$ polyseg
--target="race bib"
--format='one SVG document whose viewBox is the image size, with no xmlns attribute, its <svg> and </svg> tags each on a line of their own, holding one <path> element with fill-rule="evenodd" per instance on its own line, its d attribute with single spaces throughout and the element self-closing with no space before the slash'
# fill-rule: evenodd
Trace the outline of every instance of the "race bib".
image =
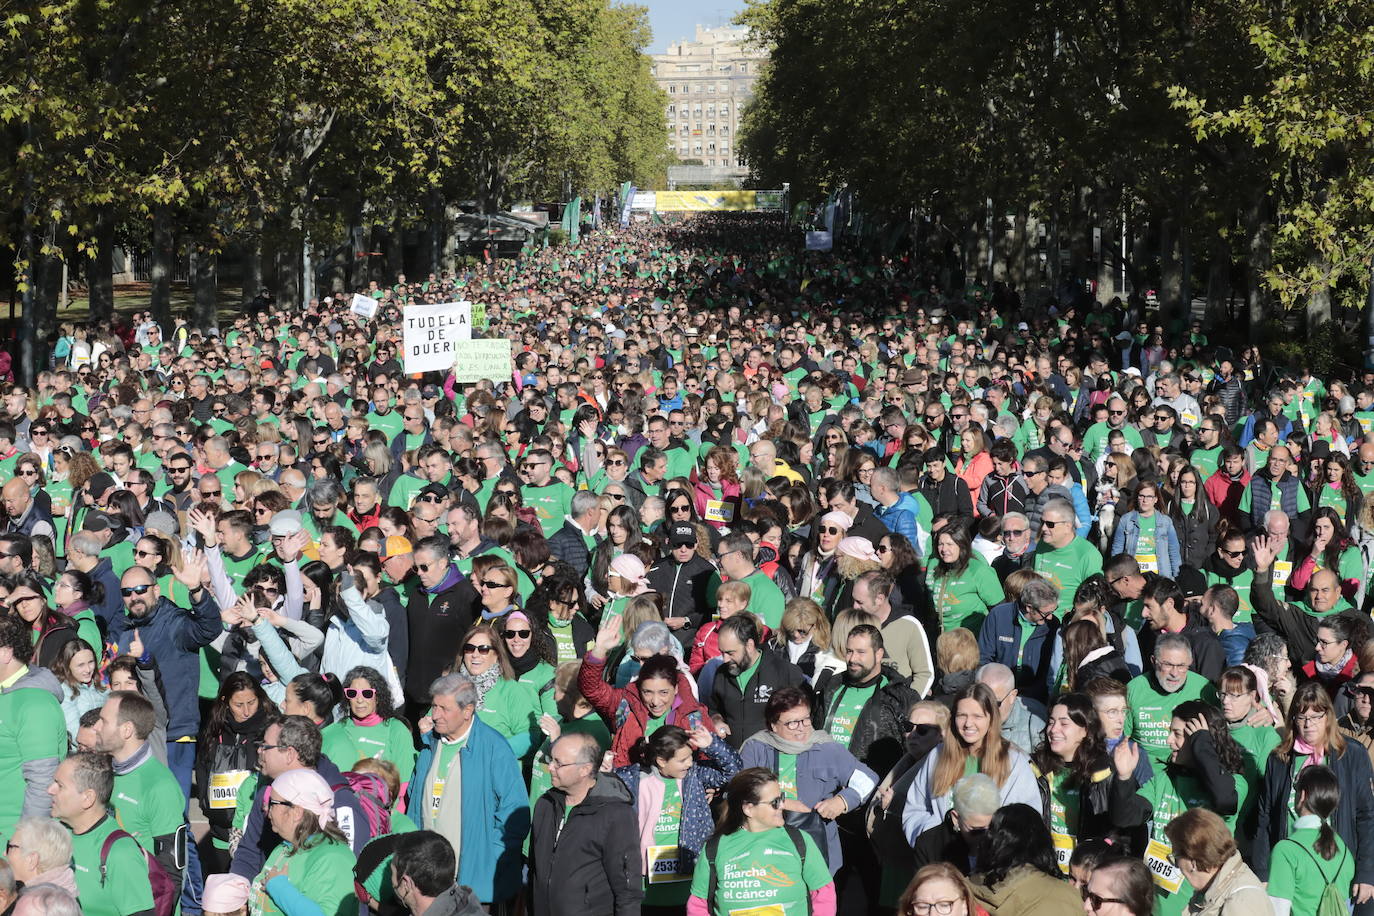
<svg viewBox="0 0 1374 916">
<path fill-rule="evenodd" d="M 1159 567 L 1157 554 L 1151 553 L 1147 554 L 1137 554 L 1135 558 L 1142 572 L 1151 572 L 1158 573 Z"/>
<path fill-rule="evenodd" d="M 733 522 L 734 504 L 715 500 L 706 500 L 704 517 L 706 521 L 728 525 Z"/>
<path fill-rule="evenodd" d="M 1180 420 L 1182 424 L 1191 427 L 1196 426 L 1198 422 L 1198 416 L 1190 411 L 1186 411 L 1180 414 Z"/>
<path fill-rule="evenodd" d="M 1291 561 L 1280 561 L 1276 560 L 1274 564 L 1272 575 L 1272 583 L 1274 588 L 1281 588 L 1286 586 L 1292 571 L 1293 566 Z"/>
<path fill-rule="evenodd" d="M 1170 893 L 1178 893 L 1184 877 L 1178 867 L 1170 862 L 1171 846 L 1151 838 L 1145 854 L 1145 861 L 1151 872 L 1156 885 Z"/>
<path fill-rule="evenodd" d="M 1075 841 L 1073 837 L 1064 833 L 1053 832 L 1052 839 L 1056 860 L 1062 872 L 1067 875 L 1070 871 L 1070 862 L 1075 846 Z"/>
<path fill-rule="evenodd" d="M 225 810 L 235 808 L 239 788 L 250 773 L 246 770 L 240 770 L 211 774 L 209 789 L 209 807 L 214 810 Z"/>
<path fill-rule="evenodd" d="M 1356 419 L 1363 433 L 1367 435 L 1370 431 L 1372 425 L 1374 425 L 1374 418 L 1358 417 L 1357 415 Z"/>
<path fill-rule="evenodd" d="M 648 884 L 664 884 L 679 883 L 690 879 L 692 875 L 680 873 L 680 853 L 678 845 L 667 845 L 663 846 L 650 846 L 648 852 L 649 871 Z"/>
<path fill-rule="evenodd" d="M 444 778 L 436 776 L 433 783 L 433 789 L 430 801 L 430 809 L 432 817 L 437 818 L 444 790 L 445 782 Z"/>
</svg>

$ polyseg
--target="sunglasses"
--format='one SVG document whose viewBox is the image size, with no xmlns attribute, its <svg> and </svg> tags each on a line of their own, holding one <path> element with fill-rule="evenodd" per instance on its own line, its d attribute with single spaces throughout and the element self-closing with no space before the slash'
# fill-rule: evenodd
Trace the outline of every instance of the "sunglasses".
<svg viewBox="0 0 1374 916">
<path fill-rule="evenodd" d="M 530 638 L 532 634 L 532 630 L 528 629 L 508 629 L 503 631 L 503 636 L 507 639 L 513 639 L 517 638 L 524 639 Z"/>
<path fill-rule="evenodd" d="M 463 646 L 463 654 L 471 654 L 475 653 L 481 655 L 485 655 L 489 654 L 495 650 L 493 646 L 488 644 L 474 644 L 468 643 Z"/>
<path fill-rule="evenodd" d="M 372 688 L 345 688 L 344 693 L 347 699 L 361 698 L 371 700 L 376 695 L 376 691 Z"/>
<path fill-rule="evenodd" d="M 1120 898 L 1113 898 L 1105 897 L 1089 891 L 1085 888 L 1082 892 L 1082 897 L 1092 910 L 1096 911 L 1101 909 L 1104 904 L 1115 903 L 1125 905 L 1129 902 Z"/>
<path fill-rule="evenodd" d="M 615 459 L 607 462 L 607 466 L 625 466 L 626 462 L 621 459 Z"/>
<path fill-rule="evenodd" d="M 124 597 L 128 597 L 138 595 L 142 595 L 148 592 L 153 586 L 151 583 L 137 586 L 121 588 L 121 593 Z"/>
<path fill-rule="evenodd" d="M 509 584 L 499 580 L 488 580 L 484 579 L 480 581 L 481 585 L 489 589 L 504 588 L 511 587 Z"/>
<path fill-rule="evenodd" d="M 838 535 L 843 533 L 843 530 L 837 527 L 831 526 L 822 526 L 819 530 L 821 534 L 834 535 Z"/>
</svg>

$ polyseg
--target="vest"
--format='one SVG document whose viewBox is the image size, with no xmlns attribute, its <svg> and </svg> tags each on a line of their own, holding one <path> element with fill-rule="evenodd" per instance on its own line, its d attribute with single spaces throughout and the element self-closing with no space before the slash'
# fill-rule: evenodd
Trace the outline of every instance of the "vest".
<svg viewBox="0 0 1374 916">
<path fill-rule="evenodd" d="M 1265 476 L 1256 474 L 1250 483 L 1252 500 L 1251 517 L 1256 523 L 1262 525 L 1265 515 L 1272 507 L 1272 489 L 1275 483 Z M 1280 509 L 1291 518 L 1296 518 L 1298 514 L 1298 505 L 1297 501 L 1299 482 L 1292 474 L 1287 474 L 1276 483 L 1280 493 Z"/>
</svg>

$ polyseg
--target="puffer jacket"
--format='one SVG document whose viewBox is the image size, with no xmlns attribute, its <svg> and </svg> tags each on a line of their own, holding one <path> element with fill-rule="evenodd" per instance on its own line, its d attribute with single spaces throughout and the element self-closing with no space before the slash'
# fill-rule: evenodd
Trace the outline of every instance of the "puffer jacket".
<svg viewBox="0 0 1374 916">
<path fill-rule="evenodd" d="M 584 656 L 578 677 L 579 687 L 586 699 L 603 719 L 613 734 L 613 767 L 623 767 L 636 762 L 631 759 L 631 752 L 640 738 L 645 737 L 645 729 L 650 716 L 635 684 L 618 689 L 605 681 L 603 675 L 607 662 L 589 652 Z M 665 724 L 674 724 L 689 730 L 696 725 L 704 725 L 709 728 L 710 717 L 708 712 L 692 693 L 689 677 L 679 675 L 678 692 L 665 718 Z"/>
<path fill-rule="evenodd" d="M 117 644 L 121 653 L 128 653 L 135 628 L 139 631 L 146 655 L 157 662 L 168 707 L 167 739 L 172 740 L 195 736 L 199 730 L 199 714 L 200 649 L 208 645 L 223 631 L 219 607 L 208 589 L 203 589 L 190 610 L 179 607 L 163 596 L 142 619 L 120 612 L 110 622 L 110 639 Z"/>
<path fill-rule="evenodd" d="M 1176 533 L 1182 565 L 1200 568 L 1215 552 L 1220 511 L 1200 493 L 1191 514 L 1183 514 L 1176 505 L 1175 512 L 1171 517 Z"/>
<path fill-rule="evenodd" d="M 331 674 L 340 680 L 354 667 L 364 666 L 373 668 L 385 677 L 393 696 L 402 696 L 402 686 L 395 666 L 388 651 L 390 628 L 384 607 L 377 599 L 365 599 L 354 585 L 350 574 L 345 573 L 341 581 L 340 597 L 348 612 L 347 617 L 336 615 L 329 620 L 324 642 L 320 668 L 320 674 Z"/>
</svg>

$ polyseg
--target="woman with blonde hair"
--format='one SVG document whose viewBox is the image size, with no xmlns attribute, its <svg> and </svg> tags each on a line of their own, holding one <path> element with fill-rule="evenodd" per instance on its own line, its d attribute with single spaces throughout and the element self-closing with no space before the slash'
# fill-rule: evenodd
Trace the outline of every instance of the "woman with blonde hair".
<svg viewBox="0 0 1374 916">
<path fill-rule="evenodd" d="M 786 604 L 779 631 L 774 638 L 774 648 L 780 652 L 785 652 L 789 661 L 798 666 L 810 681 L 814 682 L 817 654 L 831 649 L 831 627 L 815 600 L 805 597 L 797 597 L 789 600 Z"/>
<path fill-rule="evenodd" d="M 968 628 L 958 627 L 940 634 L 936 640 L 935 647 L 937 682 L 932 692 L 932 699 L 942 700 L 948 705 L 952 705 L 952 697 L 973 683 L 981 658 L 976 636 Z"/>
<path fill-rule="evenodd" d="M 978 905 L 968 881 L 955 866 L 946 861 L 923 866 L 915 875 L 898 902 L 897 911 L 898 916 L 928 916 L 939 913 L 943 916 L 987 916 Z"/>
<path fill-rule="evenodd" d="M 975 425 L 971 425 L 960 434 L 961 453 L 960 460 L 955 468 L 955 474 L 966 482 L 971 494 L 978 494 L 984 479 L 993 469 L 992 459 L 988 451 L 987 438 L 982 429 Z"/>
<path fill-rule="evenodd" d="M 1040 811 L 1041 801 L 1040 792 L 1026 752 L 1002 738 L 1001 715 L 997 698 L 986 684 L 974 683 L 955 694 L 954 712 L 950 725 L 946 726 L 939 749 L 929 755 L 912 781 L 903 815 L 903 831 L 911 845 L 926 830 L 941 823 L 950 809 L 953 785 L 973 767 L 997 783 L 1001 806 L 1024 803 Z"/>
<path fill-rule="evenodd" d="M 540 702 L 535 688 L 520 682 L 516 676 L 504 643 L 495 625 L 489 622 L 479 622 L 470 628 L 464 637 L 452 670 L 471 679 L 477 691 L 477 716 L 486 724 L 500 732 L 506 739 L 516 757 L 523 757 L 532 751 L 539 730 Z"/>
</svg>

